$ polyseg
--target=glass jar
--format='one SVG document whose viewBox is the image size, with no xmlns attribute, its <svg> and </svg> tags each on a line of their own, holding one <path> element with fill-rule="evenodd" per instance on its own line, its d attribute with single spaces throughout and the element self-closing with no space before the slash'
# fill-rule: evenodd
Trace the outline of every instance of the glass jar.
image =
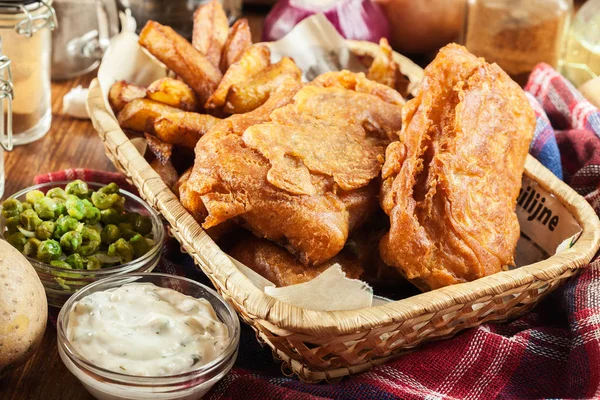
<svg viewBox="0 0 600 400">
<path fill-rule="evenodd" d="M 51 109 L 50 64 L 51 42 L 51 31 L 56 27 L 56 19 L 51 0 L 41 1 L 30 1 L 0 2 L 0 35 L 3 40 L 4 46 L 3 53 L 12 61 L 14 99 L 13 100 L 13 140 L 15 145 L 20 145 L 32 142 L 44 136 L 49 130 L 52 118 Z"/>
<path fill-rule="evenodd" d="M 53 4 L 59 24 L 52 34 L 52 79 L 69 79 L 86 73 L 96 68 L 109 44 L 110 38 L 118 33 L 119 24 L 116 4 L 115 0 L 54 0 Z"/>
<path fill-rule="evenodd" d="M 576 15 L 571 29 L 569 35 L 562 73 L 578 87 L 584 83 L 600 75 L 600 0 L 588 0 L 580 9 Z"/>
<path fill-rule="evenodd" d="M 474 54 L 484 58 L 489 62 L 495 62 L 501 67 L 517 82 L 522 85 L 526 83 L 530 73 L 538 63 L 544 62 L 556 68 L 563 54 L 566 33 L 568 29 L 573 7 L 573 0 L 468 0 L 466 11 L 465 30 L 462 35 L 465 46 Z"/>
<path fill-rule="evenodd" d="M 10 59 L 2 54 L 1 49 L 1 40 L 0 43 L 0 198 L 3 198 L 5 184 L 4 161 L 4 150 L 11 151 L 13 146 L 12 129 L 12 102 L 13 94 L 12 79 L 10 65 Z"/>
</svg>

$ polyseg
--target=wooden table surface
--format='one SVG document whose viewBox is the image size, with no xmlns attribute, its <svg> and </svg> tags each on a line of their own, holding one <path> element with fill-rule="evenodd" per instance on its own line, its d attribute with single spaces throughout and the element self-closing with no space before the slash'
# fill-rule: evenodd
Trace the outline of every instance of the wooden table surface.
<svg viewBox="0 0 600 400">
<path fill-rule="evenodd" d="M 33 185 L 34 176 L 42 173 L 63 170 L 69 168 L 85 168 L 112 171 L 116 171 L 105 155 L 103 146 L 90 121 L 74 119 L 62 113 L 62 98 L 70 89 L 80 85 L 86 88 L 95 76 L 95 72 L 72 80 L 52 83 L 52 109 L 53 117 L 51 129 L 45 137 L 31 144 L 17 147 L 10 153 L 5 153 L 5 174 L 6 178 L 5 197 L 21 189 Z M 32 400 L 36 399 L 53 400 L 67 400 L 94 399 L 66 368 L 59 357 L 56 343 L 57 337 L 55 327 L 49 321 L 41 345 L 33 357 L 23 366 L 0 379 L 0 400 Z M 261 12 L 247 13 L 254 42 L 260 41 L 264 16 Z"/>
</svg>

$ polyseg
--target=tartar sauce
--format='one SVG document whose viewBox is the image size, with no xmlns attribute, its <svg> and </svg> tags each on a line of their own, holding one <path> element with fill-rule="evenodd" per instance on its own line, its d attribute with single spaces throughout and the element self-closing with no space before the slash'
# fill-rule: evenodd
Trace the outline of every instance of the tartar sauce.
<svg viewBox="0 0 600 400">
<path fill-rule="evenodd" d="M 69 341 L 80 355 L 97 366 L 111 371 L 140 376 L 162 376 L 180 374 L 194 369 L 219 357 L 227 346 L 229 339 L 228 327 L 219 320 L 212 306 L 207 300 L 190 297 L 171 289 L 162 288 L 150 283 L 131 283 L 115 289 L 94 293 L 81 299 L 73 308 L 69 316 L 67 334 Z"/>
</svg>

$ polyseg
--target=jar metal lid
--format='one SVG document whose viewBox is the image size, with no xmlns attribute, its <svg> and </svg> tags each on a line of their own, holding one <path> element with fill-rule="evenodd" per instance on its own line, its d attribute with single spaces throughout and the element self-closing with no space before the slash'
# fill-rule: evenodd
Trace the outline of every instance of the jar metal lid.
<svg viewBox="0 0 600 400">
<path fill-rule="evenodd" d="M 0 29 L 13 28 L 21 35 L 30 37 L 39 30 L 46 28 L 53 30 L 57 27 L 57 21 L 55 11 L 52 6 L 52 0 L 23 0 L 19 1 L 13 0 L 0 0 Z"/>
</svg>

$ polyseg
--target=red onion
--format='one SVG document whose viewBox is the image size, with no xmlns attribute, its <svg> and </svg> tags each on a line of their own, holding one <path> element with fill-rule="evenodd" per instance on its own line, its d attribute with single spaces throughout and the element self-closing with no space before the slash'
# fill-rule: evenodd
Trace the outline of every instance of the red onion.
<svg viewBox="0 0 600 400">
<path fill-rule="evenodd" d="M 336 0 L 332 1 L 318 0 L 279 0 L 266 17 L 262 38 L 263 41 L 272 41 L 277 40 L 284 36 L 297 24 L 304 19 L 314 14 L 321 13 L 332 23 L 342 36 L 348 39 L 364 40 L 378 43 L 381 37 L 389 38 L 389 26 L 385 15 L 379 6 L 370 0 Z"/>
</svg>

